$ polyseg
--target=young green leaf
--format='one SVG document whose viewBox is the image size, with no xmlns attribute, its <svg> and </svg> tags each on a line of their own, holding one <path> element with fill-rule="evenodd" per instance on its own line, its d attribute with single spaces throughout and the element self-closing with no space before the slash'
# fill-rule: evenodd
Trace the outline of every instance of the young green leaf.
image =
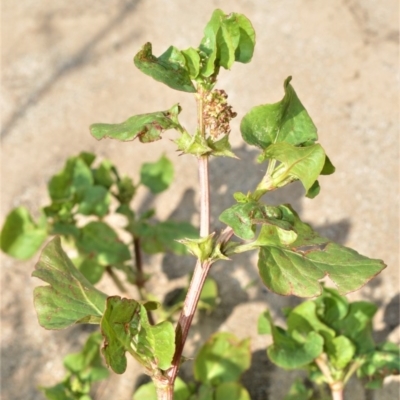
<svg viewBox="0 0 400 400">
<path fill-rule="evenodd" d="M 86 381 L 90 383 L 104 379 L 105 379 L 110 375 L 108 370 L 104 365 L 100 353 L 100 346 L 102 342 L 102 337 L 100 332 L 95 332 L 89 336 L 81 352 L 68 354 L 64 359 L 64 367 L 72 373 L 77 375 L 80 381 Z"/>
<path fill-rule="evenodd" d="M 204 36 L 199 46 L 199 48 L 205 56 L 203 61 L 203 65 L 201 69 L 201 76 L 208 77 L 212 75 L 216 72 L 218 73 L 219 68 L 215 66 L 215 62 L 217 57 L 217 39 L 216 39 L 218 31 L 220 28 L 221 19 L 224 17 L 224 13 L 220 9 L 216 9 L 213 13 L 210 20 L 207 24 L 204 30 Z"/>
<path fill-rule="evenodd" d="M 258 334 L 271 334 L 271 326 L 270 322 L 269 315 L 268 311 L 264 311 L 258 318 L 257 329 Z"/>
<path fill-rule="evenodd" d="M 240 34 L 239 42 L 236 48 L 235 53 L 235 61 L 243 63 L 247 63 L 251 61 L 254 52 L 255 44 L 255 32 L 253 27 L 250 21 L 244 15 L 235 13 L 236 22 L 239 26 L 239 30 Z"/>
<path fill-rule="evenodd" d="M 132 400 L 157 400 L 157 393 L 156 388 L 153 382 L 150 382 L 140 386 L 135 392 L 133 396 Z M 178 376 L 175 381 L 174 390 L 174 400 L 189 400 L 192 393 L 189 388 L 187 384 Z"/>
<path fill-rule="evenodd" d="M 178 150 L 185 154 L 190 154 L 194 155 L 198 157 L 205 155 L 210 155 L 213 150 L 209 145 L 207 141 L 203 136 L 198 133 L 192 136 L 188 132 L 184 131 L 179 138 L 173 142 L 177 144 Z"/>
<path fill-rule="evenodd" d="M 95 288 L 90 283 L 76 268 L 61 247 L 60 237 L 56 237 L 49 242 L 43 250 L 39 260 L 32 275 L 48 283 L 48 286 L 41 286 L 34 289 L 34 303 L 40 325 L 47 329 L 62 329 L 77 323 L 99 323 L 102 316 L 105 305 L 106 295 Z"/>
<path fill-rule="evenodd" d="M 70 201 L 72 198 L 75 202 L 79 199 L 73 199 L 74 194 L 80 195 L 89 187 L 93 185 L 94 180 L 90 167 L 87 163 L 87 159 L 83 159 L 80 155 L 78 156 L 69 158 L 66 163 L 64 169 L 52 177 L 48 185 L 48 188 L 51 199 L 56 203 Z"/>
<path fill-rule="evenodd" d="M 377 306 L 373 303 L 362 301 L 358 301 L 349 304 L 348 314 L 343 319 L 332 321 L 332 327 L 338 332 L 350 339 L 355 345 L 357 350 L 357 354 L 362 354 L 367 353 L 375 348 L 375 342 L 372 335 L 372 319 L 377 310 Z"/>
<path fill-rule="evenodd" d="M 194 79 L 198 76 L 200 69 L 200 57 L 197 50 L 191 47 L 189 48 L 181 51 L 181 52 L 185 59 L 186 63 L 186 69 L 188 70 L 190 78 Z"/>
<path fill-rule="evenodd" d="M 274 189 L 282 186 L 294 180 L 300 180 L 307 192 L 311 189 L 321 172 L 325 163 L 326 155 L 321 145 L 317 144 L 304 147 L 297 147 L 285 142 L 280 142 L 269 146 L 265 151 L 263 155 L 263 159 L 270 159 L 282 162 L 273 172 L 269 183 L 271 187 L 266 189 Z"/>
<path fill-rule="evenodd" d="M 0 247 L 3 252 L 15 258 L 23 260 L 28 259 L 34 255 L 39 249 L 48 235 L 45 221 L 39 224 L 35 223 L 29 212 L 26 208 L 21 206 L 11 211 L 7 216 L 0 234 Z"/>
<path fill-rule="evenodd" d="M 356 352 L 356 347 L 346 336 L 340 335 L 331 340 L 326 341 L 326 349 L 329 360 L 333 367 L 339 370 L 342 370 L 346 368 L 348 364 L 352 361 L 354 356 Z"/>
<path fill-rule="evenodd" d="M 116 179 L 116 170 L 114 166 L 108 159 L 102 161 L 100 165 L 92 171 L 94 179 L 94 184 L 102 186 L 108 189 L 112 186 Z"/>
<path fill-rule="evenodd" d="M 181 128 L 178 121 L 177 117 L 181 110 L 180 106 L 176 104 L 168 110 L 138 115 L 132 117 L 120 124 L 110 124 L 100 123 L 92 124 L 90 127 L 91 134 L 97 139 L 109 138 L 121 141 L 131 141 L 138 137 L 140 142 L 145 143 L 156 141 L 161 139 L 161 134 L 165 131 L 171 129 L 177 129 Z"/>
<path fill-rule="evenodd" d="M 132 299 L 121 298 L 118 296 L 107 297 L 106 309 L 101 321 L 101 331 L 104 338 L 104 345 L 102 352 L 105 358 L 106 362 L 112 369 L 116 373 L 121 374 L 125 372 L 127 364 L 125 353 L 128 351 L 132 353 L 131 344 L 133 337 L 137 335 L 140 323 L 140 315 L 141 309 L 139 303 Z"/>
<path fill-rule="evenodd" d="M 285 241 L 285 235 L 289 235 L 288 239 L 290 244 L 296 239 L 297 235 L 293 230 L 293 220 L 291 209 L 283 205 L 276 207 L 271 207 L 250 199 L 246 196 L 237 194 L 241 202 L 223 211 L 219 217 L 220 221 L 226 224 L 232 228 L 236 236 L 246 240 L 254 238 L 256 230 L 256 225 L 264 225 L 257 240 L 254 244 L 255 246 L 267 244 L 271 241 L 281 243 L 281 240 Z M 276 233 L 275 237 L 272 233 Z"/>
<path fill-rule="evenodd" d="M 144 163 L 141 168 L 140 175 L 141 183 L 150 189 L 153 194 L 158 194 L 165 190 L 169 187 L 173 180 L 174 172 L 174 168 L 172 162 L 168 158 L 163 155 L 157 162 L 151 163 Z"/>
<path fill-rule="evenodd" d="M 334 326 L 333 324 L 342 319 L 348 314 L 349 308 L 349 304 L 346 297 L 340 295 L 335 289 L 324 287 L 321 297 L 320 295 L 315 301 L 317 307 L 316 311 L 318 316 L 321 321 L 330 326 Z"/>
<path fill-rule="evenodd" d="M 250 351 L 250 343 L 249 339 L 239 340 L 233 335 L 229 333 L 224 333 L 220 332 L 212 336 L 200 350 L 196 358 L 194 365 L 194 374 L 196 379 L 202 383 L 209 384 L 216 386 L 224 382 L 233 382 L 238 380 L 243 372 L 249 368 L 251 356 Z"/>
<path fill-rule="evenodd" d="M 198 238 L 198 230 L 189 223 L 185 222 L 169 221 L 164 221 L 153 225 L 147 222 L 142 222 L 131 225 L 128 229 L 140 239 L 141 247 L 143 251 L 149 254 L 153 254 L 165 252 L 172 252 L 179 255 L 187 254 L 187 248 L 179 242 L 180 239 L 187 238 Z"/>
<path fill-rule="evenodd" d="M 281 101 L 276 103 L 257 106 L 253 108 L 244 116 L 240 127 L 243 138 L 248 144 L 257 146 L 264 150 L 273 143 L 285 142 L 297 146 L 309 142 L 313 142 L 317 140 L 317 130 L 315 126 L 290 83 L 292 77 L 288 77 L 284 83 L 285 96 Z"/>
<path fill-rule="evenodd" d="M 125 371 L 127 363 L 125 354 L 127 350 L 134 357 L 149 371 L 156 369 L 169 369 L 175 349 L 175 332 L 171 323 L 167 321 L 162 322 L 154 326 L 149 323 L 145 306 L 131 299 L 122 299 L 118 296 L 112 296 L 107 299 L 107 307 L 101 322 L 101 327 L 104 338 L 104 346 L 102 351 L 105 357 L 107 364 L 112 368 L 114 372 L 121 374 Z"/>
<path fill-rule="evenodd" d="M 248 392 L 240 383 L 236 382 L 224 382 L 216 387 L 214 397 L 215 400 L 228 400 L 226 399 L 235 400 L 251 400 L 250 396 Z"/>
<path fill-rule="evenodd" d="M 369 352 L 364 363 L 357 372 L 357 375 L 361 378 L 367 378 L 368 380 L 366 387 L 372 389 L 378 388 L 382 387 L 383 381 L 386 376 L 393 375 L 400 375 L 400 351 L 399 346 L 393 343 L 387 342 L 377 347 L 374 351 Z"/>
<path fill-rule="evenodd" d="M 296 380 L 292 385 L 289 390 L 288 394 L 284 397 L 284 400 L 312 400 L 313 391 L 311 388 L 307 388 L 304 384 L 300 379 L 296 379 Z"/>
<path fill-rule="evenodd" d="M 173 46 L 171 46 L 158 58 L 152 54 L 152 47 L 151 43 L 146 43 L 138 53 L 134 56 L 134 63 L 137 68 L 157 81 L 161 82 L 172 88 L 177 90 L 191 93 L 195 93 L 196 89 L 191 81 L 190 72 L 189 74 L 190 69 L 186 67 L 186 60 L 183 54 Z"/>
<path fill-rule="evenodd" d="M 223 11 L 216 9 L 213 13 L 211 18 L 204 30 L 204 36 L 199 47 L 203 55 L 203 66 L 201 70 L 201 75 L 207 77 L 218 74 L 219 69 L 221 66 L 229 70 L 234 62 L 248 63 L 251 59 L 253 55 L 255 43 L 255 32 L 249 20 L 242 14 L 233 13 L 225 15 Z"/>
<path fill-rule="evenodd" d="M 95 215 L 99 217 L 103 217 L 108 214 L 111 201 L 111 196 L 109 192 L 104 186 L 97 185 L 87 187 L 83 193 L 83 196 L 78 208 L 78 212 L 84 215 Z"/>
<path fill-rule="evenodd" d="M 106 223 L 99 221 L 93 221 L 84 226 L 81 230 L 79 241 L 76 243 L 80 252 L 89 256 L 97 261 L 101 265 L 106 266 L 121 263 L 130 259 L 131 257 L 128 246 L 121 241 L 115 231 Z"/>
<path fill-rule="evenodd" d="M 314 301 L 305 301 L 296 307 L 288 314 L 287 321 L 288 328 L 287 330 L 289 334 L 295 331 L 303 334 L 307 334 L 312 331 L 319 333 L 326 341 L 331 341 L 336 335 L 335 331 L 325 324 L 320 321 L 317 315 L 316 311 L 317 307 Z"/>
<path fill-rule="evenodd" d="M 323 337 L 314 331 L 310 331 L 308 334 L 302 335 L 297 334 L 293 337 L 281 328 L 274 325 L 271 318 L 268 314 L 273 340 L 273 344 L 267 348 L 268 355 L 272 362 L 285 369 L 293 369 L 300 368 L 310 363 L 323 352 L 323 347 L 324 341 Z"/>
</svg>

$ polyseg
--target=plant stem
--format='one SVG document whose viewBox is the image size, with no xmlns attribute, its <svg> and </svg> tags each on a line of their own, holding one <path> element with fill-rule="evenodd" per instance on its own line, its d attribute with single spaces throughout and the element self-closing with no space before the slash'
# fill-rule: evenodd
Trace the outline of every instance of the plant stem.
<svg viewBox="0 0 400 400">
<path fill-rule="evenodd" d="M 198 163 L 199 175 L 200 197 L 200 237 L 205 237 L 209 235 L 210 211 L 209 205 L 210 201 L 209 192 L 209 182 L 208 161 L 208 157 L 200 157 Z"/>
<path fill-rule="evenodd" d="M 330 385 L 330 386 L 332 397 L 333 400 L 342 400 L 344 399 L 343 395 L 344 389 L 342 382 L 335 382 L 334 384 Z"/>
<path fill-rule="evenodd" d="M 172 389 L 178 372 L 184 346 L 188 335 L 201 293 L 211 265 L 210 261 L 201 262 L 198 260 L 194 271 L 184 303 L 183 308 L 180 314 L 176 329 L 176 348 L 171 368 L 166 373 Z M 205 237 L 209 235 L 210 228 L 210 206 L 209 183 L 208 156 L 203 156 L 198 159 L 199 179 L 200 203 L 200 236 Z M 196 98 L 197 102 L 198 130 L 203 137 L 205 136 L 204 115 L 204 102 L 203 100 L 205 93 L 202 88 L 199 88 Z M 173 399 L 171 396 L 168 400 Z"/>
<path fill-rule="evenodd" d="M 136 284 L 141 300 L 146 300 L 145 289 L 144 285 L 145 283 L 145 279 L 143 269 L 143 264 L 140 243 L 140 238 L 133 236 L 134 252 L 135 265 L 137 273 Z M 154 318 L 152 313 L 148 309 L 147 313 L 149 322 L 153 326 L 155 323 Z"/>
<path fill-rule="evenodd" d="M 342 381 L 335 381 L 332 376 L 328 363 L 327 357 L 325 353 L 323 353 L 318 357 L 314 361 L 323 374 L 326 379 L 331 391 L 332 397 L 333 400 L 343 400 L 343 393 L 344 385 Z"/>
<path fill-rule="evenodd" d="M 110 276 L 114 283 L 120 291 L 124 293 L 128 293 L 127 289 L 126 288 L 110 266 L 107 266 L 105 269 L 108 275 Z"/>
</svg>

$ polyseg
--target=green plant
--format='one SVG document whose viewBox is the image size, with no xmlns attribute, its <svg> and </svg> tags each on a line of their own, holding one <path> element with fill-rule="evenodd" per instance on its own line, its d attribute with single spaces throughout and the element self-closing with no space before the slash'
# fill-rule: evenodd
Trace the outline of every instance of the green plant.
<svg viewBox="0 0 400 400">
<path fill-rule="evenodd" d="M 101 334 L 98 331 L 89 336 L 81 352 L 67 355 L 64 359 L 64 366 L 68 371 L 62 382 L 51 387 L 42 387 L 40 388 L 49 400 L 92 400 L 89 395 L 92 383 L 105 379 L 109 376 L 109 371 L 103 364 L 99 350 L 102 340 Z"/>
<path fill-rule="evenodd" d="M 358 377 L 364 381 L 366 388 L 374 389 L 382 386 L 383 379 L 387 376 L 400 373 L 400 366 L 399 347 L 391 342 L 375 344 L 372 334 L 372 320 L 378 308 L 372 303 L 364 301 L 349 302 L 334 289 L 325 288 L 321 296 L 314 300 L 309 300 L 292 309 L 285 309 L 287 330 L 275 325 L 268 310 L 259 317 L 258 330 L 260 334 L 272 334 L 273 344 L 267 348 L 267 352 L 271 361 L 280 367 L 286 369 L 307 369 L 310 379 L 318 385 L 328 384 L 334 400 L 343 399 L 343 391 L 346 384 L 352 375 L 356 373 Z M 303 389 L 301 384 L 297 383 L 292 390 L 292 394 L 298 396 L 302 395 L 304 399 L 311 399 L 312 391 Z"/>
<path fill-rule="evenodd" d="M 235 157 L 229 142 L 230 122 L 236 115 L 227 101 L 227 93 L 215 88 L 221 68 L 230 69 L 235 62 L 248 63 L 252 58 L 255 42 L 255 33 L 249 20 L 243 15 L 235 13 L 227 15 L 216 9 L 206 27 L 199 47 L 180 50 L 171 45 L 160 57 L 153 56 L 151 43 L 146 43 L 133 60 L 135 65 L 144 73 L 174 89 L 194 94 L 197 105 L 197 130 L 191 134 L 179 123 L 179 103 L 166 110 L 133 116 L 121 124 L 96 123 L 91 126 L 91 134 L 98 139 L 108 138 L 124 141 L 138 140 L 144 144 L 160 140 L 165 131 L 174 130 L 179 134 L 174 140 L 179 152 L 197 157 L 200 180 L 200 233 L 198 238 L 189 237 L 193 230 L 178 228 L 185 237 L 178 240 L 197 260 L 176 328 L 167 319 L 152 324 L 151 314 L 159 308 L 159 304 L 142 295 L 137 300 L 108 295 L 98 290 L 70 260 L 62 248 L 59 237 L 54 238 L 45 247 L 33 275 L 49 284 L 35 289 L 35 305 L 40 325 L 48 329 L 62 329 L 77 323 L 100 324 L 104 341 L 102 353 L 108 365 L 117 373 L 124 373 L 126 366 L 126 352 L 136 359 L 152 378 L 159 399 L 173 399 L 173 388 L 182 359 L 182 353 L 198 302 L 212 264 L 219 260 L 227 260 L 236 253 L 258 250 L 258 267 L 263 283 L 271 290 L 281 295 L 314 296 L 321 294 L 321 279 L 328 275 L 341 294 L 358 289 L 385 267 L 382 261 L 370 259 L 320 236 L 307 224 L 302 221 L 290 205 L 271 206 L 260 199 L 269 192 L 296 181 L 301 182 L 308 197 L 315 197 L 320 189 L 317 177 L 334 173 L 334 167 L 319 142 L 316 128 L 293 88 L 290 77 L 284 81 L 284 97 L 280 102 L 253 107 L 241 120 L 241 134 L 246 143 L 260 149 L 259 163 L 269 162 L 264 176 L 252 193 L 234 193 L 235 203 L 221 213 L 219 218 L 227 227 L 220 232 L 210 230 L 210 207 L 208 163 L 210 157 Z M 76 208 L 82 213 L 89 212 L 103 217 L 107 189 L 94 188 L 97 178 L 89 178 L 91 162 L 83 155 L 80 161 L 67 163 L 66 172 L 50 181 L 50 193 L 61 191 L 45 211 L 47 217 L 66 218 L 53 224 L 53 232 L 73 237 L 78 233 L 68 219 Z M 151 229 L 148 213 L 137 217 L 129 206 L 135 187 L 129 179 L 120 179 L 116 176 L 117 192 L 112 192 L 120 204 L 117 211 L 127 219 L 127 230 L 132 236 L 135 250 L 148 243 L 147 251 L 165 251 L 167 247 L 175 248 L 177 236 L 170 234 L 169 221 L 157 229 Z M 15 249 L 32 243 L 36 249 L 46 236 L 43 219 L 36 225 L 25 211 L 20 209 L 6 220 L 2 235 L 2 249 L 15 257 L 20 252 Z M 90 244 L 104 241 L 110 244 L 110 251 L 105 255 L 77 244 L 86 257 L 83 263 L 90 271 L 94 253 L 96 266 L 124 269 L 129 257 L 127 249 L 100 220 L 88 224 L 93 228 L 102 225 L 101 230 L 89 231 Z M 167 167 L 153 166 L 147 177 L 157 176 L 157 185 L 148 185 L 156 192 L 165 186 Z M 143 289 L 144 276 L 137 261 L 135 283 Z M 99 174 L 102 178 L 116 172 L 110 167 L 104 166 Z M 66 180 L 73 183 L 73 191 L 63 192 Z M 33 253 L 21 251 L 25 258 Z"/>
<path fill-rule="evenodd" d="M 251 353 L 250 350 L 250 341 L 247 339 L 240 341 L 233 334 L 221 332 L 213 335 L 202 347 L 194 360 L 194 375 L 196 382 L 192 382 L 186 383 L 178 377 L 175 386 L 174 393 L 175 399 L 182 400 L 208 399 L 223 400 L 227 399 L 242 400 L 251 400 L 247 391 L 239 382 L 241 374 L 247 370 L 250 366 Z M 153 382 L 150 382 L 138 388 L 132 400 L 157 400 L 157 393 Z"/>
</svg>

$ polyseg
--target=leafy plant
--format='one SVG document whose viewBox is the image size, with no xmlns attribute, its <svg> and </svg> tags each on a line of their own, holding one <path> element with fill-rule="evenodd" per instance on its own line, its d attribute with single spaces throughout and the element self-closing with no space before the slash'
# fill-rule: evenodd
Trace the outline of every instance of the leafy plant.
<svg viewBox="0 0 400 400">
<path fill-rule="evenodd" d="M 249 368 L 251 356 L 250 349 L 250 341 L 247 339 L 240 341 L 233 334 L 221 332 L 213 335 L 202 347 L 194 360 L 194 375 L 196 382 L 185 383 L 181 378 L 177 378 L 174 390 L 174 398 L 180 400 L 204 400 L 208 399 L 221 400 L 229 399 L 236 400 L 250 400 L 248 392 L 239 382 L 240 376 Z M 150 382 L 138 388 L 133 397 L 133 400 L 157 400 L 157 393 L 153 382 Z"/>
<path fill-rule="evenodd" d="M 236 253 L 258 250 L 258 267 L 263 283 L 277 294 L 307 297 L 320 295 L 322 291 L 320 280 L 328 276 L 342 294 L 359 288 L 371 279 L 385 267 L 382 261 L 368 258 L 318 235 L 308 224 L 302 222 L 295 210 L 288 204 L 273 206 L 261 201 L 265 194 L 296 181 L 302 182 L 307 197 L 314 198 L 320 191 L 319 176 L 333 174 L 334 167 L 318 140 L 316 127 L 297 95 L 289 77 L 284 81 L 284 97 L 276 103 L 253 107 L 242 119 L 240 129 L 245 143 L 260 149 L 259 163 L 268 162 L 264 176 L 253 191 L 235 193 L 233 205 L 221 213 L 219 218 L 226 226 L 220 233 L 210 229 L 210 196 L 208 164 L 210 157 L 235 157 L 229 142 L 230 122 L 236 115 L 227 101 L 228 97 L 223 90 L 215 88 L 221 68 L 230 69 L 235 62 L 248 63 L 252 59 L 255 43 L 255 33 L 249 20 L 243 15 L 215 10 L 204 30 L 204 36 L 198 47 L 180 50 L 171 45 L 160 57 L 153 56 L 151 43 L 146 43 L 133 59 L 136 67 L 147 75 L 173 89 L 194 94 L 197 106 L 198 123 L 195 132 L 189 133 L 178 119 L 182 108 L 177 103 L 168 109 L 134 116 L 119 124 L 96 123 L 89 128 L 96 139 L 108 138 L 123 141 L 139 140 L 142 144 L 158 141 L 166 131 L 173 130 L 178 134 L 173 138 L 179 152 L 193 156 L 198 160 L 200 207 L 200 234 L 195 238 L 189 225 L 174 225 L 170 220 L 155 225 L 149 220 L 151 212 L 136 216 L 129 204 L 137 188 L 129 178 L 121 178 L 109 162 L 92 169 L 93 155 L 85 153 L 68 161 L 64 170 L 50 181 L 49 188 L 52 204 L 43 210 L 52 229 L 47 228 L 45 217 L 35 223 L 24 208 L 9 214 L 2 232 L 1 249 L 14 256 L 24 258 L 32 256 L 48 233 L 66 235 L 75 244 L 81 261 L 73 263 L 62 248 L 59 237 L 54 238 L 45 247 L 33 275 L 49 285 L 35 288 L 35 305 L 40 324 L 47 329 L 62 329 L 77 323 L 100 324 L 104 341 L 102 352 L 108 365 L 117 373 L 125 372 L 127 352 L 141 364 L 152 379 L 159 399 L 173 399 L 174 385 L 182 359 L 182 353 L 201 293 L 212 265 L 219 260 L 227 260 Z M 180 253 L 188 250 L 196 259 L 194 271 L 176 327 L 168 319 L 152 322 L 152 313 L 160 308 L 159 304 L 143 294 L 144 278 L 138 248 L 151 253 L 170 250 Z M 93 285 L 104 270 L 110 273 L 115 268 L 125 271 L 128 279 L 135 282 L 140 289 L 138 300 L 109 295 L 98 291 Z M 129 248 L 103 219 L 107 212 L 112 196 L 119 202 L 116 211 L 126 218 L 128 231 L 131 235 L 136 263 L 136 276 L 127 267 L 130 258 Z M 169 162 L 164 157 L 155 164 L 143 165 L 140 181 L 154 193 L 164 190 L 170 183 L 172 170 Z M 76 214 L 90 215 L 99 218 L 81 227 L 76 223 Z M 318 344 L 309 343 L 315 353 L 322 345 L 321 339 L 312 332 Z M 298 346 L 294 349 L 303 355 L 305 346 Z"/>
<path fill-rule="evenodd" d="M 375 344 L 372 334 L 372 320 L 378 308 L 371 302 L 359 301 L 350 303 L 334 289 L 325 288 L 322 295 L 314 300 L 309 300 L 292 309 L 286 309 L 287 330 L 275 325 L 268 311 L 261 314 L 258 324 L 258 330 L 260 334 L 272 334 L 273 344 L 267 348 L 267 352 L 271 361 L 280 367 L 286 369 L 306 369 L 311 380 L 317 384 L 328 384 L 332 394 L 332 398 L 336 400 L 343 399 L 343 390 L 352 375 L 356 373 L 358 377 L 365 382 L 365 387 L 372 389 L 381 387 L 385 376 L 400 374 L 400 350 L 398 346 L 390 342 Z M 305 391 L 298 382 L 292 389 L 292 395 L 303 395 L 305 399 L 312 399 L 310 390 Z"/>
<path fill-rule="evenodd" d="M 89 395 L 92 383 L 105 379 L 109 376 L 109 371 L 103 364 L 99 350 L 102 340 L 101 334 L 98 331 L 89 336 L 81 352 L 67 355 L 64 359 L 64 366 L 67 370 L 67 374 L 62 382 L 51 387 L 40 387 L 48 400 L 89 400 L 93 399 Z"/>
</svg>

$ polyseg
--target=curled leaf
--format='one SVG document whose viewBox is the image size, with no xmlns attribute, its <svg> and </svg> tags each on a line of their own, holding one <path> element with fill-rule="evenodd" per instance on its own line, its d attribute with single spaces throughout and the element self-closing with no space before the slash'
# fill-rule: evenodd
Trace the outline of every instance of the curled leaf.
<svg viewBox="0 0 400 400">
<path fill-rule="evenodd" d="M 180 106 L 176 104 L 168 110 L 138 115 L 132 117 L 120 124 L 110 124 L 100 123 L 92 124 L 90 127 L 91 134 L 97 139 L 109 138 L 121 141 L 130 141 L 139 138 L 140 142 L 145 143 L 156 141 L 161 139 L 161 134 L 165 131 L 171 129 L 179 129 L 180 127 L 177 117 L 181 110 Z"/>
<path fill-rule="evenodd" d="M 173 46 L 171 46 L 158 58 L 152 54 L 152 47 L 151 43 L 146 43 L 134 58 L 134 63 L 137 68 L 157 81 L 161 82 L 174 89 L 186 92 L 195 93 L 196 89 L 191 81 L 190 72 L 190 67 L 186 67 L 186 61 L 185 57 L 178 49 Z"/>
</svg>

